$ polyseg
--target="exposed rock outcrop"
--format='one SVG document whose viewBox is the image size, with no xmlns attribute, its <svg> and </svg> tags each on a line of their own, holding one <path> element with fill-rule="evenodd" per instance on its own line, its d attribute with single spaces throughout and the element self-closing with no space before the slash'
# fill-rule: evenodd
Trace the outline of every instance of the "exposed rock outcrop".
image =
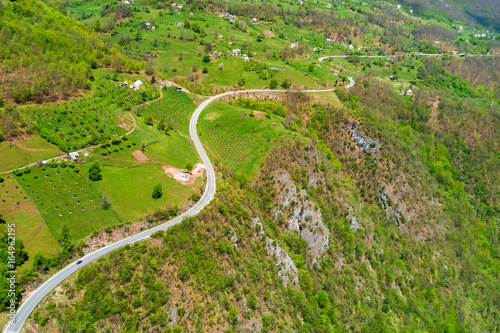
<svg viewBox="0 0 500 333">
<path fill-rule="evenodd" d="M 285 287 L 292 286 L 299 288 L 298 272 L 296 267 L 293 261 L 286 251 L 278 244 L 273 241 L 274 240 L 266 236 L 265 243 L 265 247 L 269 256 L 273 258 L 276 263 L 276 267 L 278 276 L 282 277 L 283 283 Z M 264 235 L 264 231 L 262 223 L 258 217 L 255 217 L 252 221 L 252 225 L 254 229 L 255 238 L 262 238 Z"/>
<path fill-rule="evenodd" d="M 286 170 L 275 171 L 273 182 L 278 191 L 277 200 L 277 204 L 273 210 L 274 217 L 281 214 L 288 219 L 288 226 L 287 230 L 298 230 L 301 236 L 308 244 L 308 260 L 310 264 L 315 263 L 322 254 L 326 251 L 329 241 L 329 232 L 323 223 L 320 209 L 309 199 L 305 189 L 298 192 L 292 178 Z"/>
</svg>

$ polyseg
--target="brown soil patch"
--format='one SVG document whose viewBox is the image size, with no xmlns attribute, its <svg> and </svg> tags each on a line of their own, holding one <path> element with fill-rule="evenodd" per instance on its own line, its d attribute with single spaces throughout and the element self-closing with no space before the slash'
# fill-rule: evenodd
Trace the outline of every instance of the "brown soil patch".
<svg viewBox="0 0 500 333">
<path fill-rule="evenodd" d="M 331 65 L 336 68 L 342 71 L 349 72 L 350 72 L 350 71 L 344 68 L 343 67 L 332 62 L 330 62 L 330 66 Z"/>
<path fill-rule="evenodd" d="M 119 127 L 125 130 L 125 131 L 129 131 L 131 127 L 130 125 L 124 122 L 123 122 L 119 124 L 118 123 L 118 127 Z"/>
<path fill-rule="evenodd" d="M 266 113 L 261 111 L 254 111 L 255 118 L 260 119 L 264 119 L 266 115 Z"/>
<path fill-rule="evenodd" d="M 248 28 L 248 26 L 246 22 L 242 21 L 238 21 L 238 23 L 240 26 Z"/>
<path fill-rule="evenodd" d="M 272 31 L 268 30 L 264 30 L 260 32 L 266 36 L 271 37 L 275 37 L 275 35 Z"/>
<path fill-rule="evenodd" d="M 437 99 L 431 99 L 431 115 L 428 121 L 428 122 L 433 123 L 437 122 L 438 118 L 438 109 L 440 100 L 436 98 Z"/>
<path fill-rule="evenodd" d="M 150 55 L 146 55 L 144 58 L 145 60 L 149 59 L 153 59 L 158 58 L 159 55 L 157 54 L 148 54 Z"/>
<path fill-rule="evenodd" d="M 132 154 L 137 160 L 141 162 L 145 162 L 149 160 L 149 159 L 142 151 L 138 150 L 137 150 L 132 153 Z"/>
<path fill-rule="evenodd" d="M 198 177 L 202 177 L 204 173 L 205 167 L 202 163 L 196 163 L 193 168 L 192 172 L 183 171 L 171 166 L 167 165 L 162 167 L 165 173 L 171 174 L 176 181 L 183 185 L 193 185 Z"/>
</svg>

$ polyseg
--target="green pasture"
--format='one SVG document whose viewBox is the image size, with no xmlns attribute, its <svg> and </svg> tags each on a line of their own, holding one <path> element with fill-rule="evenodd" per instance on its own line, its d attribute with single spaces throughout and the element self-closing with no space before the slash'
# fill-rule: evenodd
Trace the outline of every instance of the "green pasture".
<svg viewBox="0 0 500 333">
<path fill-rule="evenodd" d="M 4 182 L 0 183 L 0 212 L 6 219 L 8 224 L 15 224 L 16 237 L 22 240 L 30 258 L 28 262 L 23 265 L 23 267 L 30 267 L 33 258 L 36 253 L 40 251 L 46 255 L 54 255 L 59 249 L 56 238 L 49 229 L 33 201 L 22 186 L 19 184 L 12 174 L 4 175 Z"/>
<path fill-rule="evenodd" d="M 254 166 L 258 165 L 269 149 L 275 142 L 284 140 L 292 134 L 281 125 L 282 118 L 273 114 L 270 118 L 265 117 L 264 113 L 259 113 L 254 117 L 250 116 L 251 109 L 249 110 L 229 105 L 221 102 L 213 102 L 201 115 L 198 128 L 201 140 L 208 145 L 208 152 L 216 159 L 232 167 L 237 171 L 241 171 L 252 175 L 256 169 Z"/>
<path fill-rule="evenodd" d="M 137 125 L 137 129 L 124 140 L 123 139 L 117 144 L 108 143 L 104 146 L 94 149 L 93 153 L 87 160 L 91 161 L 100 160 L 104 165 L 129 166 L 134 166 L 141 163 L 131 154 L 137 150 L 142 150 L 142 145 L 147 146 L 143 152 L 150 160 L 144 163 L 159 162 L 163 164 L 168 164 L 178 168 L 184 168 L 188 163 L 193 164 L 199 161 L 198 155 L 188 136 L 179 132 L 171 130 L 166 133 L 157 129 L 158 121 L 151 125 L 146 125 L 141 117 L 136 117 Z M 93 154 L 101 155 L 102 157 L 98 157 Z"/>
<path fill-rule="evenodd" d="M 78 166 L 74 168 L 64 167 L 59 163 L 49 165 L 30 168 L 31 171 L 15 178 L 33 200 L 54 238 L 57 240 L 65 223 L 69 228 L 73 240 L 81 239 L 92 233 L 95 229 L 100 230 L 106 227 L 119 224 L 120 220 L 112 210 L 104 210 L 101 206 L 100 194 L 96 189 L 96 185 L 87 179 L 88 174 L 84 172 L 85 168 Z"/>
<path fill-rule="evenodd" d="M 177 181 L 165 174 L 161 168 L 161 164 L 148 164 L 127 168 L 102 166 L 102 171 L 103 179 L 93 184 L 94 188 L 100 193 L 106 192 L 109 196 L 112 208 L 116 211 L 123 221 L 133 221 L 143 218 L 145 215 L 153 213 L 160 208 L 164 208 L 168 205 L 172 206 L 177 205 L 179 206 L 189 199 L 193 192 L 198 190 L 202 182 L 200 177 L 194 185 L 187 186 L 179 184 Z M 157 184 L 163 185 L 163 196 L 159 199 L 152 199 L 153 188 Z M 81 169 L 85 170 L 91 165 L 89 164 Z"/>
<path fill-rule="evenodd" d="M 32 140 L 27 144 L 46 148 L 39 148 L 42 149 L 50 149 L 54 148 L 54 150 L 46 151 L 31 151 L 25 150 L 16 145 L 12 145 L 8 142 L 4 142 L 0 143 L 0 171 L 6 171 L 39 161 L 55 157 L 61 155 L 61 154 L 58 148 L 49 144 L 45 145 L 37 140 Z M 25 141 L 21 141 L 21 144 L 25 145 Z"/>
</svg>

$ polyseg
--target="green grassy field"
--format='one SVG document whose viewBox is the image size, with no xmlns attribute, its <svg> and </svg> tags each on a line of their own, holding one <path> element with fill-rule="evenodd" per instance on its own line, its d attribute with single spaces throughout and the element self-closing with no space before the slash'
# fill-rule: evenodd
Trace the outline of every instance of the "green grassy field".
<svg viewBox="0 0 500 333">
<path fill-rule="evenodd" d="M 146 105 L 140 107 L 135 110 L 135 114 L 143 119 L 150 115 L 153 117 L 155 123 L 162 121 L 171 128 L 169 130 L 175 130 L 186 135 L 189 135 L 189 121 L 196 107 L 189 95 L 183 92 L 178 92 L 175 87 L 170 87 L 167 89 L 163 89 L 163 97 Z"/>
<path fill-rule="evenodd" d="M 101 206 L 100 194 L 93 183 L 87 179 L 83 171 L 77 172 L 85 169 L 78 166 L 74 168 L 57 166 L 57 167 L 46 166 L 32 168 L 30 173 L 15 177 L 33 200 L 45 221 L 50 231 L 55 239 L 59 238 L 62 228 L 66 224 L 69 228 L 73 240 L 81 239 L 92 233 L 95 229 L 99 230 L 105 227 L 120 224 L 120 220 L 112 210 L 104 210 Z"/>
<path fill-rule="evenodd" d="M 46 147 L 42 149 L 51 149 L 53 146 L 55 150 L 47 151 L 28 151 L 23 149 L 16 145 L 11 146 L 9 142 L 4 142 L 0 143 L 0 171 L 5 171 L 20 167 L 28 164 L 47 159 L 61 155 L 60 151 L 55 146 L 49 144 L 45 145 L 37 140 L 33 140 L 29 139 L 32 140 L 27 144 L 42 147 Z M 25 140 L 20 143 L 25 145 Z"/>
<path fill-rule="evenodd" d="M 29 261 L 20 268 L 21 270 L 25 267 L 30 267 L 34 254 L 40 251 L 46 255 L 53 255 L 60 249 L 56 239 L 46 224 L 35 205 L 22 186 L 17 181 L 12 174 L 4 176 L 4 182 L 0 183 L 0 212 L 6 219 L 8 224 L 15 223 L 16 237 L 22 240 L 30 257 Z"/>
<path fill-rule="evenodd" d="M 168 164 L 178 168 L 185 168 L 186 164 L 193 164 L 199 161 L 198 155 L 194 147 L 186 135 L 174 131 L 170 131 L 166 134 L 155 127 L 144 124 L 142 118 L 136 117 L 138 127 L 132 134 L 128 136 L 128 140 L 123 140 L 118 144 L 108 144 L 105 146 L 94 149 L 94 153 L 98 155 L 103 155 L 106 157 L 101 159 L 102 163 L 107 165 L 126 166 L 132 166 L 137 165 L 138 160 L 132 155 L 133 152 L 142 148 L 142 144 L 147 145 L 143 153 L 149 158 L 149 162 L 159 162 L 163 164 Z M 92 155 L 88 160 L 92 161 L 100 159 Z"/>
<path fill-rule="evenodd" d="M 221 102 L 213 102 L 202 114 L 199 121 L 199 127 L 200 139 L 209 146 L 209 152 L 217 159 L 232 167 L 237 171 L 241 171 L 247 174 L 253 174 L 256 169 L 254 166 L 260 164 L 262 158 L 267 152 L 270 147 L 277 141 L 283 140 L 292 135 L 292 132 L 285 129 L 281 123 L 282 118 L 274 115 L 269 118 L 265 117 L 263 113 L 258 113 L 257 117 L 250 117 L 250 110 L 244 109 L 226 104 Z"/>
<path fill-rule="evenodd" d="M 164 208 L 167 204 L 180 206 L 188 199 L 195 190 L 199 189 L 202 180 L 197 178 L 197 182 L 191 186 L 182 185 L 178 183 L 163 172 L 160 164 L 148 164 L 130 168 L 111 167 L 102 166 L 103 179 L 95 183 L 95 188 L 101 193 L 106 192 L 109 196 L 112 207 L 124 221 L 131 221 L 139 219 L 148 214 L 154 213 L 157 209 Z M 153 199 L 152 196 L 153 189 L 156 184 L 161 184 L 163 188 L 163 196 L 159 199 Z"/>
</svg>

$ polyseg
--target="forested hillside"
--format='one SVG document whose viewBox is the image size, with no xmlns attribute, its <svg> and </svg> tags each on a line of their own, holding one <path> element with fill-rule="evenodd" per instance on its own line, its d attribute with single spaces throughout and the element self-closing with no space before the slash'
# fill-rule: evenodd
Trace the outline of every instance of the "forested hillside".
<svg viewBox="0 0 500 333">
<path fill-rule="evenodd" d="M 110 68 L 127 71 L 137 71 L 143 68 L 144 63 L 133 61 L 122 55 L 119 50 L 101 40 L 92 29 L 76 22 L 38 0 L 26 0 L 28 1 L 0 2 L 0 96 L 8 102 L 12 101 L 18 103 L 31 101 L 38 102 L 66 98 L 78 91 L 91 88 L 93 77 L 92 69 L 102 67 Z"/>
<path fill-rule="evenodd" d="M 500 7 L 495 0 L 447 0 L 443 1 L 433 0 L 404 0 L 397 2 L 412 7 L 415 12 L 420 15 L 444 19 L 464 19 L 473 25 L 480 25 L 500 31 L 500 22 L 498 18 L 500 17 Z"/>
<path fill-rule="evenodd" d="M 367 75 L 350 91 L 338 90 L 337 94 L 344 104 L 343 108 L 335 108 L 309 95 L 291 92 L 280 98 L 287 109 L 286 126 L 298 129 L 295 139 L 279 143 L 259 168 L 259 175 L 252 179 L 221 164 L 217 167 L 218 189 L 215 201 L 198 216 L 157 235 L 152 240 L 127 247 L 83 269 L 74 282 L 68 282 L 63 290 L 48 298 L 31 318 L 49 330 L 64 329 L 70 332 L 92 327 L 99 331 L 106 327 L 125 331 L 191 331 L 356 332 L 394 332 L 417 331 L 442 332 L 474 332 L 498 330 L 500 287 L 498 172 L 499 160 L 498 105 L 489 103 L 494 97 L 480 89 L 443 89 L 446 78 L 435 78 L 412 99 L 398 94 L 378 79 Z M 429 101 L 433 93 L 439 93 L 441 100 L 437 116 Z M 154 216 L 161 219 L 164 214 L 160 211 Z"/>
</svg>

